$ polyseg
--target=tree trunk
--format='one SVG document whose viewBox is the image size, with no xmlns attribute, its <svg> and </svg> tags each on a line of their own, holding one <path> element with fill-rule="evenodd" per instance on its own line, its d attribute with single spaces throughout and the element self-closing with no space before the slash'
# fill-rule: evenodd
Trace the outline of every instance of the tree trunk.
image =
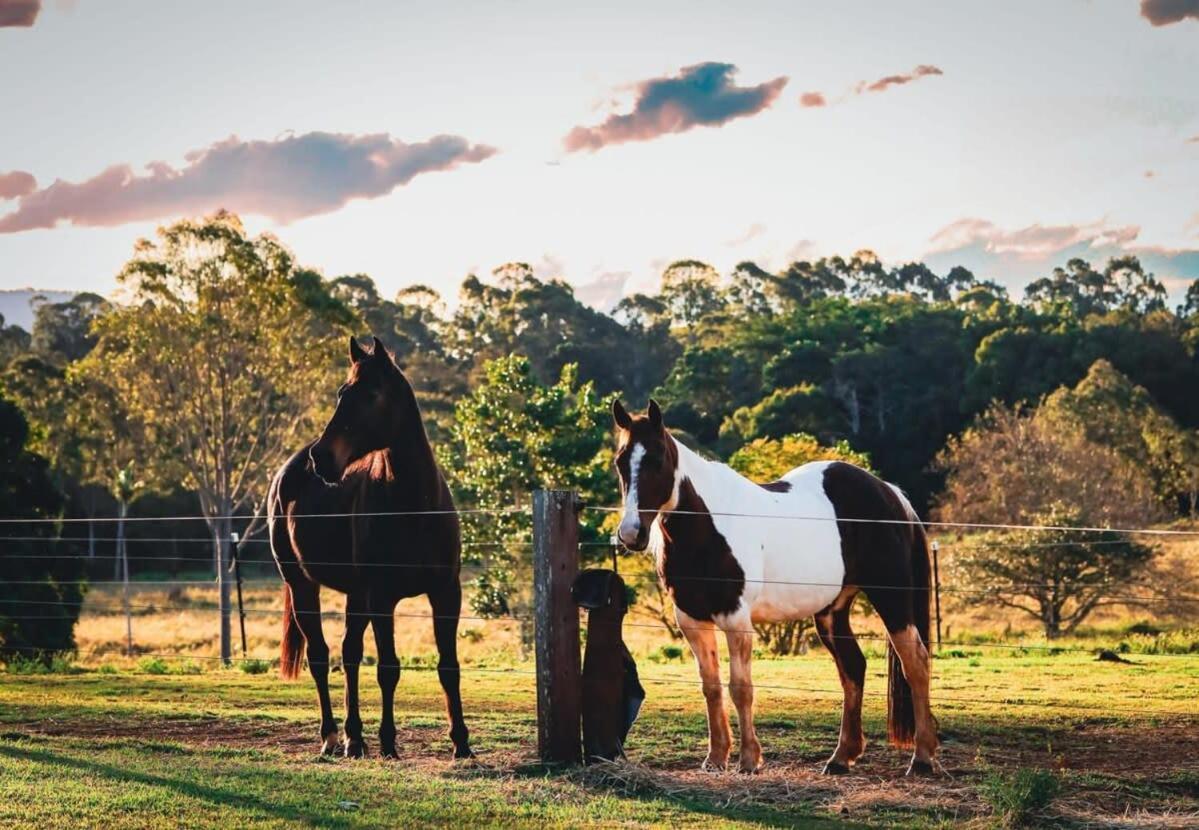
<svg viewBox="0 0 1199 830">
<path fill-rule="evenodd" d="M 119 504 L 119 515 L 117 525 L 117 537 L 116 544 L 118 565 L 121 569 L 123 586 L 123 607 L 126 623 L 126 652 L 127 656 L 133 657 L 133 641 L 129 589 L 129 567 L 125 537 L 125 520 L 127 513 L 127 503 L 122 500 Z"/>
</svg>

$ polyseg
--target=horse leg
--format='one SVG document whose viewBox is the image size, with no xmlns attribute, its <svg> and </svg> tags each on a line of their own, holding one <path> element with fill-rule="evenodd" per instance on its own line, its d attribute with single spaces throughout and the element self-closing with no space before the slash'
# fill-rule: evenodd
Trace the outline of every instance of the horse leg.
<svg viewBox="0 0 1199 830">
<path fill-rule="evenodd" d="M 367 605 L 363 594 L 355 593 L 347 596 L 344 634 L 342 644 L 342 657 L 345 680 L 345 703 L 346 715 L 344 727 L 344 752 L 346 757 L 355 758 L 365 757 L 366 747 L 362 734 L 362 723 L 359 711 L 359 690 L 358 683 L 359 669 L 363 655 L 363 636 L 370 618 L 367 613 Z"/>
<path fill-rule="evenodd" d="M 676 621 L 683 632 L 695 658 L 707 707 L 707 717 L 709 737 L 709 752 L 702 765 L 704 770 L 721 770 L 725 768 L 732 741 L 728 718 L 723 701 L 714 623 L 694 620 L 676 607 Z"/>
<path fill-rule="evenodd" d="M 932 761 L 938 746 L 937 727 L 930 706 L 930 661 L 927 649 L 915 626 L 909 625 L 902 629 L 889 633 L 890 641 L 901 663 L 903 673 L 912 692 L 912 701 L 915 718 L 914 752 L 906 774 L 931 774 L 933 770 Z"/>
<path fill-rule="evenodd" d="M 329 666 L 329 649 L 323 634 L 319 588 L 317 584 L 302 578 L 288 581 L 291 588 L 294 618 L 306 641 L 306 656 L 311 674 L 316 685 L 321 713 L 320 735 L 322 742 L 322 755 L 332 755 L 337 747 L 338 726 L 332 711 L 328 682 Z"/>
<path fill-rule="evenodd" d="M 460 669 L 457 654 L 457 632 L 461 606 L 461 586 L 455 578 L 442 590 L 428 593 L 432 615 L 435 641 L 439 653 L 438 676 L 444 693 L 450 726 L 449 736 L 453 744 L 453 758 L 469 758 L 474 756 L 469 744 L 469 733 L 464 719 L 460 688 Z"/>
<path fill-rule="evenodd" d="M 861 720 L 861 713 L 866 666 L 866 660 L 850 626 L 851 596 L 841 607 L 831 606 L 814 616 L 818 636 L 835 660 L 843 690 L 843 707 L 838 746 L 822 770 L 825 775 L 845 774 L 865 750 L 865 741 Z"/>
<path fill-rule="evenodd" d="M 400 661 L 395 649 L 394 636 L 394 604 L 379 604 L 372 602 L 371 621 L 378 656 L 377 679 L 381 690 L 382 710 L 379 731 L 380 753 L 385 758 L 397 758 L 396 741 L 396 730 L 394 722 L 394 699 L 401 672 Z"/>
<path fill-rule="evenodd" d="M 763 764 L 761 748 L 753 723 L 754 692 L 751 673 L 753 637 L 749 615 L 745 614 L 726 630 L 730 664 L 729 692 L 737 710 L 740 735 L 739 770 L 744 773 L 757 773 Z"/>
</svg>

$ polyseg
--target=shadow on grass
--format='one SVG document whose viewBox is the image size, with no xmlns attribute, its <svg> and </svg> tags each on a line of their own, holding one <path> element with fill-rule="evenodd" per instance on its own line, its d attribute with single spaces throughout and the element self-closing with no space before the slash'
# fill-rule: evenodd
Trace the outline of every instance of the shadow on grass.
<svg viewBox="0 0 1199 830">
<path fill-rule="evenodd" d="M 559 778 L 594 795 L 611 797 L 651 804 L 666 801 L 693 813 L 718 819 L 754 822 L 767 827 L 800 827 L 818 830 L 846 830 L 873 826 L 836 818 L 815 815 L 812 807 L 799 802 L 790 808 L 781 808 L 764 805 L 725 805 L 713 800 L 678 792 L 673 792 L 651 785 L 638 784 L 631 786 L 615 783 L 607 784 L 598 779 L 589 780 L 586 773 L 587 768 L 572 767 L 534 762 L 517 766 L 512 772 L 518 777 L 552 779 Z"/>
<path fill-rule="evenodd" d="M 225 788 L 209 786 L 181 779 L 152 774 L 90 761 L 85 761 L 46 750 L 32 749 L 0 743 L 0 754 L 16 760 L 76 769 L 86 774 L 101 775 L 116 781 L 133 782 L 174 791 L 175 793 L 221 806 L 254 811 L 289 821 L 323 827 L 350 828 L 356 825 L 346 819 L 324 813 L 308 812 Z"/>
</svg>

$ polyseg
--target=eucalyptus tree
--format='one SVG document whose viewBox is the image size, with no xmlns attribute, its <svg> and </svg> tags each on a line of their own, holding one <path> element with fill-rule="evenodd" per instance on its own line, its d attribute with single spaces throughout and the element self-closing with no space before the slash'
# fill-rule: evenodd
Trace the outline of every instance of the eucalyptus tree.
<svg viewBox="0 0 1199 830">
<path fill-rule="evenodd" d="M 291 254 L 269 235 L 250 239 L 236 216 L 223 212 L 199 221 L 182 221 L 159 229 L 155 240 L 141 240 L 117 279 L 131 301 L 103 314 L 94 324 L 98 342 L 81 373 L 121 391 L 121 403 L 146 431 L 147 448 L 137 467 L 154 477 L 182 483 L 197 493 L 203 518 L 213 539 L 220 590 L 222 659 L 230 657 L 230 544 L 234 517 L 255 513 L 274 469 L 288 453 L 313 434 L 335 387 L 341 331 L 328 309 L 337 305 L 313 299 L 311 279 L 298 283 Z"/>
</svg>

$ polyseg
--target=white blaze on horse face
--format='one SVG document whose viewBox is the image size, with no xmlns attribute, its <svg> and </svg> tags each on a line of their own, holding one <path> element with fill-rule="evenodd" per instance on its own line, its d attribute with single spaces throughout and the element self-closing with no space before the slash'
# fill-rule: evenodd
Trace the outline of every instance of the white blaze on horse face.
<svg viewBox="0 0 1199 830">
<path fill-rule="evenodd" d="M 641 463 L 645 453 L 645 447 L 640 444 L 635 444 L 632 449 L 629 462 L 629 475 L 622 518 L 618 531 L 618 536 L 621 542 L 627 545 L 635 545 L 640 534 L 640 516 L 638 500 L 638 481 Z"/>
</svg>

